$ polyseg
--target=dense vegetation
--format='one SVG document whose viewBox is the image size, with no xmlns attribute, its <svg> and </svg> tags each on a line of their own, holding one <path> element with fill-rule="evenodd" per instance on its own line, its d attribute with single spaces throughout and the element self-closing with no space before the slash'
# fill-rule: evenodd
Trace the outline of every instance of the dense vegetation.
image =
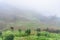
<svg viewBox="0 0 60 40">
<path fill-rule="evenodd" d="M 30 29 L 25 30 L 17 29 L 19 30 L 14 30 L 14 27 L 12 27 L 8 30 L 2 31 L 0 31 L 0 40 L 60 40 L 60 35 L 59 31 L 56 31 L 56 33 L 53 29 L 52 31 L 53 31 L 52 33 L 50 29 L 50 32 L 48 28 L 44 31 L 40 31 L 42 30 L 38 28 L 34 30 L 30 30 Z"/>
</svg>

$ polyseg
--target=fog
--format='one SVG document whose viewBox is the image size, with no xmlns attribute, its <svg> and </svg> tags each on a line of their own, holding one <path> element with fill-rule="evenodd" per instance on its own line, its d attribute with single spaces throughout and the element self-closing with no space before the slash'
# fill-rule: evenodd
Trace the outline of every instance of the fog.
<svg viewBox="0 0 60 40">
<path fill-rule="evenodd" d="M 34 11 L 40 14 L 42 14 L 46 16 L 55 15 L 59 17 L 60 17 L 60 0 L 0 0 L 0 3 L 5 3 L 9 5 L 13 6 L 22 10 L 29 10 Z"/>
<path fill-rule="evenodd" d="M 50 28 L 51 26 L 53 30 L 54 27 L 55 30 L 55 27 L 59 28 L 60 30 L 60 0 L 0 0 L 0 30 L 5 30 L 5 27 L 7 29 L 9 27 L 15 27 L 15 29 L 19 29 L 20 28 L 24 30 L 26 28 L 35 29 L 36 28 L 40 28 L 40 27 L 44 28 L 47 27 L 45 28 L 49 27 Z M 59 29 L 59 34 L 60 32 L 60 31 Z M 44 35 L 45 35 L 45 34 L 44 33 Z"/>
</svg>

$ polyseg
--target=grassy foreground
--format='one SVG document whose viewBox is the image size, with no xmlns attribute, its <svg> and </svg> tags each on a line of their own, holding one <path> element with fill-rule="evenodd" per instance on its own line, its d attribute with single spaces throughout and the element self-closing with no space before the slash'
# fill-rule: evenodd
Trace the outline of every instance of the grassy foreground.
<svg viewBox="0 0 60 40">
<path fill-rule="evenodd" d="M 39 31 L 41 32 L 33 31 L 32 29 L 31 33 L 29 32 L 18 30 L 10 31 L 12 30 L 6 30 L 8 31 L 4 31 L 1 33 L 0 31 L 0 40 L 9 40 L 11 39 L 7 39 L 9 38 L 9 37 L 11 34 L 15 36 L 14 37 L 13 39 L 10 40 L 56 40 L 60 40 L 60 34 L 58 33 L 59 34 L 55 33 L 51 33 L 44 31 Z M 11 38 L 13 36 L 10 37 Z M 29 33 L 30 33 L 30 34 L 29 35 Z"/>
</svg>

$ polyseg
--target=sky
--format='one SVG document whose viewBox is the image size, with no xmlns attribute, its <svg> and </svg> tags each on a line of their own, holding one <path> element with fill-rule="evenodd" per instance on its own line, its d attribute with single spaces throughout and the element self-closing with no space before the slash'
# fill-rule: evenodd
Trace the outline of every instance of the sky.
<svg viewBox="0 0 60 40">
<path fill-rule="evenodd" d="M 47 16 L 51 15 L 55 15 L 59 17 L 60 17 L 60 0 L 0 0 L 0 2 L 3 2 L 16 7 L 23 10 L 30 10 L 35 11 L 39 13 Z"/>
</svg>

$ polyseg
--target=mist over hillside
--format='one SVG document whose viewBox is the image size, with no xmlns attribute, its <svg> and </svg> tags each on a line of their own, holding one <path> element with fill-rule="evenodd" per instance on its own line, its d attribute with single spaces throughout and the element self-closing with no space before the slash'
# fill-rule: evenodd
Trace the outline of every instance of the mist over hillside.
<svg viewBox="0 0 60 40">
<path fill-rule="evenodd" d="M 6 27 L 8 25 L 6 24 L 15 23 L 19 21 L 22 22 L 32 22 L 42 24 L 42 23 L 45 24 L 57 26 L 60 26 L 60 17 L 54 16 L 45 16 L 34 11 L 30 10 L 22 10 L 15 7 L 7 4 L 5 3 L 0 3 L 0 24 L 3 24 L 1 25 L 0 26 L 1 28 L 0 29 L 2 29 Z"/>
</svg>

